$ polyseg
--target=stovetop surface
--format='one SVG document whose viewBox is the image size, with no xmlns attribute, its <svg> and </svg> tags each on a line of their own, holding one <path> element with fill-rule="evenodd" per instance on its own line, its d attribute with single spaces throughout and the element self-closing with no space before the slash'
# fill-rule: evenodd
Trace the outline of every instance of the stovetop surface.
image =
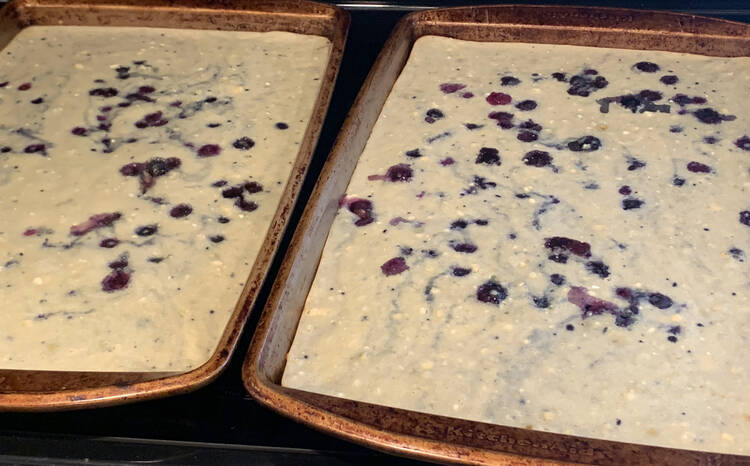
<svg viewBox="0 0 750 466">
<path fill-rule="evenodd" d="M 193 393 L 164 399 L 116 407 L 57 413 L 0 413 L 0 464 L 108 464 L 129 463 L 194 464 L 292 464 L 315 465 L 419 464 L 414 461 L 394 457 L 358 446 L 318 432 L 276 414 L 254 402 L 244 389 L 240 377 L 240 369 L 261 310 L 272 284 L 266 281 L 229 367 L 215 382 Z M 327 118 L 298 204 L 291 218 L 292 226 L 297 221 L 348 110 L 378 53 L 396 22 L 410 11 L 439 6 L 477 5 L 491 2 L 426 0 L 425 1 L 354 1 L 337 3 L 350 12 L 352 20 L 346 50 Z M 745 0 L 681 1 L 677 0 L 633 1 L 520 0 L 512 3 L 605 6 L 676 11 L 750 22 L 750 3 Z M 274 277 L 282 256 L 278 254 L 268 276 Z M 289 230 L 280 246 L 282 252 L 287 248 L 291 235 Z"/>
</svg>

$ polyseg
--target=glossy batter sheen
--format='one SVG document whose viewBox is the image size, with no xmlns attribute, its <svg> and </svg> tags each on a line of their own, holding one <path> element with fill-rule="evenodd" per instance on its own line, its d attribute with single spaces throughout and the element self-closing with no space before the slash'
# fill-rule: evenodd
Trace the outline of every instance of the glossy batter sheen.
<svg viewBox="0 0 750 466">
<path fill-rule="evenodd" d="M 750 336 L 750 106 L 750 58 L 709 58 L 676 53 L 522 44 L 475 43 L 428 36 L 418 41 L 375 126 L 336 217 L 287 362 L 284 385 L 347 398 L 443 415 L 568 434 L 682 448 L 750 454 Z"/>
<path fill-rule="evenodd" d="M 0 368 L 113 371 L 183 371 L 199 366 L 212 354 L 234 308 L 278 204 L 313 108 L 331 46 L 326 38 L 278 32 L 262 33 L 133 28 L 68 27 L 31 27 L 21 32 L 0 54 Z"/>
</svg>

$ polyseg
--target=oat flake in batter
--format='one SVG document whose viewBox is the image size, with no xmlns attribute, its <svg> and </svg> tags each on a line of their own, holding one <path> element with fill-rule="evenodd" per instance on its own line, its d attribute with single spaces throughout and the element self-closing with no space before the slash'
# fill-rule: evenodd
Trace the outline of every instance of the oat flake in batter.
<svg viewBox="0 0 750 466">
<path fill-rule="evenodd" d="M 750 361 L 745 354 L 750 342 L 750 106 L 750 58 L 716 58 L 665 52 L 508 43 L 475 43 L 436 37 L 419 39 L 381 114 L 356 169 L 329 236 L 285 369 L 283 385 L 326 394 L 442 415 L 583 436 L 690 449 L 750 454 Z"/>
<path fill-rule="evenodd" d="M 286 184 L 315 102 L 331 48 L 327 38 L 279 32 L 263 33 L 136 28 L 64 27 L 27 27 L 0 54 L 0 304 L 0 368 L 108 371 L 185 371 L 199 366 L 211 356 L 236 304 Z"/>
</svg>

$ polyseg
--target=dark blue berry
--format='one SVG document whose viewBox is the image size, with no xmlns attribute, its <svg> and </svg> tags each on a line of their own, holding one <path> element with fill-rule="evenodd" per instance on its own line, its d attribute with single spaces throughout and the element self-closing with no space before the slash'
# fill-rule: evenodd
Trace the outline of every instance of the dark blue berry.
<svg viewBox="0 0 750 466">
<path fill-rule="evenodd" d="M 529 111 L 534 110 L 537 106 L 537 102 L 533 100 L 524 100 L 518 103 L 517 103 L 515 107 L 520 110 L 523 111 Z"/>
<path fill-rule="evenodd" d="M 552 274 L 550 277 L 550 281 L 554 284 L 558 286 L 560 286 L 564 284 L 566 280 L 564 276 L 560 274 Z"/>
<path fill-rule="evenodd" d="M 657 64 L 649 62 L 643 61 L 635 64 L 634 67 L 635 68 L 640 71 L 644 72 L 651 73 L 658 71 L 659 71 L 660 67 Z"/>
<path fill-rule="evenodd" d="M 491 304 L 498 305 L 507 297 L 507 290 L 500 284 L 493 280 L 489 280 L 478 287 L 476 294 L 477 299 L 482 302 Z"/>
<path fill-rule="evenodd" d="M 741 211 L 739 214 L 739 222 L 744 225 L 750 227 L 750 211 L 746 210 L 745 211 Z"/>
<path fill-rule="evenodd" d="M 517 136 L 517 139 L 524 142 L 531 142 L 536 141 L 539 137 L 537 133 L 531 131 L 527 131 L 523 130 L 525 131 L 520 131 Z"/>
<path fill-rule="evenodd" d="M 649 303 L 659 309 L 666 309 L 672 306 L 673 302 L 672 299 L 665 295 L 660 293 L 651 293 L 648 297 Z"/>
<path fill-rule="evenodd" d="M 572 151 L 579 152 L 590 152 L 598 150 L 602 146 L 601 141 L 597 138 L 591 135 L 587 135 L 571 141 L 567 145 L 568 149 Z"/>
<path fill-rule="evenodd" d="M 622 201 L 622 208 L 625 210 L 639 209 L 645 202 L 643 200 L 632 198 L 627 198 Z"/>
<path fill-rule="evenodd" d="M 452 249 L 453 249 L 457 252 L 466 253 L 474 253 L 478 248 L 477 246 L 471 243 L 456 243 L 451 245 Z"/>
<path fill-rule="evenodd" d="M 174 218 L 180 218 L 185 217 L 191 214 L 193 210 L 191 206 L 187 204 L 179 204 L 171 208 L 169 215 Z"/>
<path fill-rule="evenodd" d="M 232 186 L 234 187 L 227 188 L 223 190 L 222 191 L 222 197 L 227 198 L 235 198 L 240 197 L 243 193 L 243 187 L 241 186 Z"/>
<path fill-rule="evenodd" d="M 154 234 L 158 231 L 158 229 L 157 225 L 151 225 L 141 226 L 137 228 L 136 227 L 135 233 L 139 236 L 150 236 Z"/>
<path fill-rule="evenodd" d="M 456 266 L 451 268 L 451 274 L 454 276 L 459 277 L 467 275 L 471 272 L 471 269 L 467 268 L 459 267 Z"/>
<path fill-rule="evenodd" d="M 536 297 L 536 296 L 531 298 L 534 304 L 534 306 L 541 309 L 548 308 L 550 304 L 549 300 L 546 296 Z"/>
<path fill-rule="evenodd" d="M 513 127 L 512 120 L 514 116 L 513 114 L 505 112 L 491 112 L 488 117 L 497 121 L 497 125 L 503 129 L 509 129 Z"/>
<path fill-rule="evenodd" d="M 107 98 L 117 96 L 118 94 L 118 90 L 114 88 L 96 88 L 89 91 L 89 95 L 94 96 L 103 97 Z"/>
<path fill-rule="evenodd" d="M 607 265 L 600 261 L 590 261 L 585 263 L 586 270 L 593 274 L 597 275 L 602 278 L 606 278 L 610 275 L 609 268 Z"/>
<path fill-rule="evenodd" d="M 113 248 L 117 246 L 120 242 L 118 239 L 114 238 L 105 238 L 100 241 L 99 246 L 105 248 Z"/>
<path fill-rule="evenodd" d="M 241 137 L 233 142 L 233 147 L 240 150 L 248 150 L 253 147 L 255 143 L 251 138 L 247 137 Z"/>
<path fill-rule="evenodd" d="M 102 280 L 102 287 L 103 291 L 108 292 L 116 291 L 121 289 L 126 288 L 130 280 L 130 274 L 123 270 L 119 269 L 113 271 Z"/>
<path fill-rule="evenodd" d="M 501 159 L 497 149 L 486 147 L 482 147 L 479 151 L 475 161 L 476 164 L 497 165 L 501 165 Z"/>
<path fill-rule="evenodd" d="M 538 167 L 542 167 L 550 165 L 553 159 L 550 155 L 549 152 L 537 150 L 533 150 L 528 152 L 524 155 L 522 159 L 525 165 L 530 166 Z"/>
<path fill-rule="evenodd" d="M 405 155 L 412 158 L 418 158 L 422 156 L 419 149 L 414 149 L 405 152 Z"/>
<path fill-rule="evenodd" d="M 234 205 L 244 211 L 249 212 L 256 210 L 258 206 L 255 202 L 251 201 L 247 201 L 242 197 L 238 197 L 235 201 Z"/>
<path fill-rule="evenodd" d="M 444 113 L 438 109 L 432 108 L 427 111 L 425 115 L 425 121 L 429 123 L 433 123 L 438 120 L 444 118 Z"/>
<path fill-rule="evenodd" d="M 676 75 L 665 75 L 660 78 L 660 82 L 661 82 L 666 85 L 672 85 L 677 83 L 679 79 Z"/>
<path fill-rule="evenodd" d="M 545 242 L 544 244 L 545 248 L 549 249 L 553 252 L 568 251 L 580 257 L 587 258 L 591 256 L 591 251 L 590 244 L 585 242 L 580 241 L 565 237 L 555 236 L 557 237 L 551 237 L 545 238 Z"/>
<path fill-rule="evenodd" d="M 711 171 L 711 167 L 702 163 L 694 161 L 692 161 L 687 164 L 687 168 L 690 172 L 699 173 L 710 173 Z"/>
<path fill-rule="evenodd" d="M 249 182 L 246 182 L 244 185 L 245 190 L 249 193 L 252 194 L 260 192 L 263 190 L 263 186 L 260 183 L 253 181 Z"/>
<path fill-rule="evenodd" d="M 513 86 L 517 85 L 521 82 L 518 78 L 511 76 L 503 76 L 500 81 L 502 86 Z"/>
<path fill-rule="evenodd" d="M 552 254 L 548 256 L 548 259 L 553 261 L 554 262 L 563 264 L 567 263 L 568 259 L 568 256 L 564 254 Z"/>
<path fill-rule="evenodd" d="M 45 144 L 32 144 L 25 147 L 24 150 L 25 153 L 39 153 L 39 152 L 43 153 L 47 150 Z"/>
<path fill-rule="evenodd" d="M 714 110 L 710 108 L 704 108 L 694 111 L 693 115 L 700 121 L 707 124 L 718 124 L 724 121 L 731 121 L 737 118 L 733 115 L 723 115 Z"/>
<path fill-rule="evenodd" d="M 746 136 L 744 136 L 734 141 L 735 146 L 736 146 L 741 149 L 748 151 L 750 151 L 750 137 Z"/>
</svg>

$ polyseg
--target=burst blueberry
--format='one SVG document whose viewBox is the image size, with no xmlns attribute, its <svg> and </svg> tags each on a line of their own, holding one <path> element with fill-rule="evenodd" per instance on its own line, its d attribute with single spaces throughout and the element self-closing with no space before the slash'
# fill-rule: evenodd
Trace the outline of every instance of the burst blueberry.
<svg viewBox="0 0 750 466">
<path fill-rule="evenodd" d="M 413 175 L 413 172 L 409 165 L 405 164 L 397 164 L 388 168 L 385 176 L 389 181 L 394 182 L 406 182 L 410 181 Z"/>
<path fill-rule="evenodd" d="M 462 89 L 466 88 L 466 85 L 458 83 L 444 83 L 439 85 L 439 87 L 442 92 L 447 94 L 454 93 Z"/>
<path fill-rule="evenodd" d="M 364 226 L 372 223 L 375 219 L 373 215 L 373 206 L 372 202 L 366 199 L 355 199 L 348 202 L 348 210 L 358 217 L 354 224 L 357 226 Z"/>
<path fill-rule="evenodd" d="M 492 92 L 486 97 L 486 101 L 491 105 L 506 105 L 510 103 L 513 98 L 509 95 L 504 93 L 498 92 Z"/>
<path fill-rule="evenodd" d="M 554 252 L 567 251 L 572 253 L 580 257 L 587 258 L 591 256 L 591 248 L 589 243 L 584 242 L 565 237 L 557 236 L 553 237 L 546 237 L 544 243 L 544 247 Z"/>
<path fill-rule="evenodd" d="M 381 270 L 384 275 L 389 276 L 396 275 L 401 273 L 409 269 L 408 265 L 403 257 L 395 257 L 390 259 L 381 265 Z"/>
</svg>

